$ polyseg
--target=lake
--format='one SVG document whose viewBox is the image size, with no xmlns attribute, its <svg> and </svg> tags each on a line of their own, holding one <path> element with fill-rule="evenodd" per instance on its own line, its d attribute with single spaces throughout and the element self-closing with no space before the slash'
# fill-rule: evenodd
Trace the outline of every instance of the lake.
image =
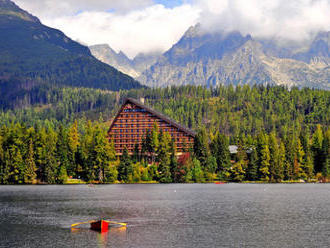
<svg viewBox="0 0 330 248">
<path fill-rule="evenodd" d="M 0 247 L 147 247 L 260 247 L 330 247 L 330 184 L 227 184 L 223 185 L 209 184 L 172 184 L 116 185 L 98 185 L 92 188 L 85 185 L 63 186 L 0 186 Z M 83 225 L 77 230 L 70 229 L 72 223 L 104 218 L 127 223 L 127 228 L 110 228 L 109 232 L 101 234 L 88 229 L 88 225 Z"/>
</svg>

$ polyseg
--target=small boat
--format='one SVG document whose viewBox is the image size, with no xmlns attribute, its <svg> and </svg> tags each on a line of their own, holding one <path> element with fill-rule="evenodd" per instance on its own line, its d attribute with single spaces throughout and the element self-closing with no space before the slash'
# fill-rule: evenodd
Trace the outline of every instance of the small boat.
<svg viewBox="0 0 330 248">
<path fill-rule="evenodd" d="M 109 222 L 104 220 L 100 220 L 92 222 L 90 224 L 90 229 L 93 230 L 101 232 L 107 232 L 108 230 Z"/>
<path fill-rule="evenodd" d="M 218 182 L 215 182 L 215 184 L 225 184 L 225 182 L 220 182 L 222 181 Z"/>
<path fill-rule="evenodd" d="M 111 225 L 115 227 L 118 226 L 126 227 L 127 224 L 113 221 L 106 220 L 100 219 L 102 220 L 94 220 L 83 222 L 76 223 L 71 225 L 71 229 L 74 230 L 78 230 L 77 226 L 85 224 L 90 224 L 90 229 L 96 231 L 103 232 L 107 232 L 110 226 Z"/>
</svg>

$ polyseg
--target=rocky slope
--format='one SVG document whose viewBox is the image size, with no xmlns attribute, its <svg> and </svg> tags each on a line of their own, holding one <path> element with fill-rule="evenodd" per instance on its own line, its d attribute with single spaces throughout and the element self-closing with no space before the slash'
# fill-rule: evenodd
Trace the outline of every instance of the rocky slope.
<svg viewBox="0 0 330 248">
<path fill-rule="evenodd" d="M 161 56 L 155 64 L 141 74 L 138 80 L 147 85 L 153 87 L 175 85 L 184 85 L 188 84 L 214 86 L 220 84 L 273 84 L 290 86 L 321 88 L 326 89 L 330 89 L 329 37 L 330 32 L 320 33 L 307 48 L 294 50 L 289 47 L 279 47 L 274 41 L 257 40 L 248 35 L 244 37 L 239 32 L 233 32 L 228 34 L 218 33 L 209 34 L 204 32 L 199 25 L 190 28 L 179 41 L 179 42 Z"/>
<path fill-rule="evenodd" d="M 133 60 L 130 59 L 121 51 L 117 53 L 107 44 L 101 44 L 97 45 L 91 46 L 89 48 L 93 56 L 103 62 L 112 66 L 122 72 L 131 76 L 135 78 L 139 76 L 144 71 L 149 68 L 153 64 L 154 64 L 159 56 L 156 54 L 145 54 L 141 53 L 136 56 Z"/>
</svg>

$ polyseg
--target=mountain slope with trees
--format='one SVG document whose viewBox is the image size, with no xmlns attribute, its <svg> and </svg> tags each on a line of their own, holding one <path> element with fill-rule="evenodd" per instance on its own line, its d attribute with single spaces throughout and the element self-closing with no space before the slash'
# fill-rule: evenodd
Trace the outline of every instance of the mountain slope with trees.
<svg viewBox="0 0 330 248">
<path fill-rule="evenodd" d="M 19 98 L 26 92 L 32 91 L 38 87 L 46 87 L 50 85 L 98 88 L 112 90 L 128 89 L 142 87 L 139 83 L 129 76 L 122 73 L 110 66 L 99 61 L 92 56 L 88 48 L 72 40 L 66 36 L 60 31 L 43 25 L 38 19 L 21 9 L 12 2 L 8 0 L 0 0 L 0 90 L 1 94 L 5 99 L 9 95 L 15 95 Z"/>
</svg>

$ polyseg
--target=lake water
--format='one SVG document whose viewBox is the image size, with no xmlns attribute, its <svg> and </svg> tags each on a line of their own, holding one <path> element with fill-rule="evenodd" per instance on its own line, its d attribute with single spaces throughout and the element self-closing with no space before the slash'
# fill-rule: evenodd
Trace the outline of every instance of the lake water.
<svg viewBox="0 0 330 248">
<path fill-rule="evenodd" d="M 330 184 L 227 184 L 223 185 L 209 184 L 152 184 L 148 185 L 104 185 L 92 187 L 86 185 L 70 186 L 0 186 L 0 247 L 147 247 L 265 247 L 330 247 Z M 78 230 L 71 230 L 72 223 L 104 218 L 127 223 L 127 228 L 110 228 L 109 232 L 102 234 L 90 230 L 85 226 Z"/>
</svg>

